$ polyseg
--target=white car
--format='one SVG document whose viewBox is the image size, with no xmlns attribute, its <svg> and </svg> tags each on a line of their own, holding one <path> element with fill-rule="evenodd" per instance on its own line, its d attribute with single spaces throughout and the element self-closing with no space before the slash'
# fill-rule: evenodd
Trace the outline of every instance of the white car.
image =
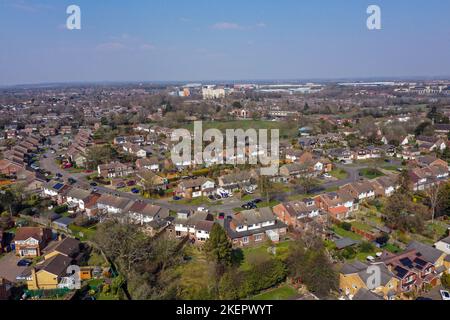
<svg viewBox="0 0 450 320">
<path fill-rule="evenodd" d="M 440 295 L 441 293 L 442 300 L 450 301 L 450 292 L 445 290 L 440 290 Z"/>
<path fill-rule="evenodd" d="M 327 179 L 331 179 L 332 177 L 330 174 L 326 173 L 322 175 L 324 176 L 323 177 Z"/>
</svg>

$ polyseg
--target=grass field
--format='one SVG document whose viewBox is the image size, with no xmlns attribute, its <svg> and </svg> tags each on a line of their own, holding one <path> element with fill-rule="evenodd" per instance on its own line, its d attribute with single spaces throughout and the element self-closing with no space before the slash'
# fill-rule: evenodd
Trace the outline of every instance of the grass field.
<svg viewBox="0 0 450 320">
<path fill-rule="evenodd" d="M 297 290 L 291 286 L 287 285 L 274 289 L 272 289 L 266 292 L 257 295 L 251 298 L 251 300 L 287 300 L 294 297 L 298 294 Z"/>
<path fill-rule="evenodd" d="M 380 171 L 376 169 L 368 168 L 364 168 L 366 169 L 362 169 L 359 171 L 361 175 L 368 179 L 374 179 L 385 175 Z"/>
<path fill-rule="evenodd" d="M 332 176 L 337 179 L 342 180 L 343 180 L 348 178 L 348 174 L 345 170 L 341 169 L 335 169 L 329 174 Z"/>
<path fill-rule="evenodd" d="M 362 236 L 359 235 L 353 232 L 345 230 L 337 226 L 333 226 L 333 230 L 337 235 L 355 240 L 359 240 L 358 241 L 362 239 Z"/>
<path fill-rule="evenodd" d="M 296 137 L 298 134 L 298 126 L 289 125 L 285 122 L 266 121 L 260 120 L 237 120 L 235 121 L 215 121 L 203 122 L 203 131 L 210 129 L 217 129 L 221 131 L 224 131 L 228 129 L 242 129 L 244 130 L 253 129 L 257 130 L 262 129 L 280 129 L 280 138 L 286 139 Z M 194 123 L 191 123 L 184 126 L 187 130 L 193 131 L 194 127 Z"/>
</svg>

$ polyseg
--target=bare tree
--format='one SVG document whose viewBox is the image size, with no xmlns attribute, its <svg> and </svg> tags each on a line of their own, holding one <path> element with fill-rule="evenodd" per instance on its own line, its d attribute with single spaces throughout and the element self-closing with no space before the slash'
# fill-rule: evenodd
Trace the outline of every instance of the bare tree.
<svg viewBox="0 0 450 320">
<path fill-rule="evenodd" d="M 432 223 L 434 223 L 435 216 L 437 207 L 440 202 L 440 196 L 442 195 L 441 190 L 441 186 L 439 183 L 435 183 L 437 184 L 434 184 L 428 189 L 426 193 L 429 201 L 432 212 Z"/>
</svg>

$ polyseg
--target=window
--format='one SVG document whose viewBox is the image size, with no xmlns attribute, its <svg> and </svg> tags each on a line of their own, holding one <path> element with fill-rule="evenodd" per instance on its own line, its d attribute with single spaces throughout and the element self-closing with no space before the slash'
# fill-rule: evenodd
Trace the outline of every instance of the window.
<svg viewBox="0 0 450 320">
<path fill-rule="evenodd" d="M 263 240 L 263 234 L 259 234 L 255 235 L 255 241 L 258 242 Z"/>
<path fill-rule="evenodd" d="M 242 243 L 243 241 L 244 244 L 248 244 L 249 242 L 249 238 L 247 237 L 243 237 Z"/>
</svg>

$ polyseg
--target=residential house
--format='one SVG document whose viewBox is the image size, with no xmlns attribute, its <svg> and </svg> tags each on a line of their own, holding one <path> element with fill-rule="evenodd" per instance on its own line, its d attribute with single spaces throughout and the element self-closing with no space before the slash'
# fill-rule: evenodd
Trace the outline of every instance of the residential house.
<svg viewBox="0 0 450 320">
<path fill-rule="evenodd" d="M 125 164 L 118 162 L 111 162 L 111 163 L 98 166 L 98 175 L 104 178 L 110 178 L 125 177 L 133 174 L 135 172 L 134 171 L 133 167 L 129 164 Z"/>
<path fill-rule="evenodd" d="M 439 276 L 436 272 L 436 267 L 431 263 L 424 259 L 422 253 L 415 249 L 411 249 L 407 248 L 405 252 L 399 254 L 395 254 L 385 251 L 379 259 L 394 275 L 399 281 L 398 292 L 401 294 L 409 292 L 418 292 L 424 289 L 426 285 L 436 286 L 439 282 Z"/>
<path fill-rule="evenodd" d="M 317 207 L 324 211 L 328 213 L 331 219 L 337 221 L 341 221 L 347 219 L 350 215 L 350 208 L 345 204 L 351 203 L 353 208 L 354 203 L 351 196 L 347 192 L 346 194 L 348 199 L 343 199 L 338 192 L 331 192 L 322 194 L 314 198 Z"/>
<path fill-rule="evenodd" d="M 200 177 L 201 178 L 185 180 L 180 182 L 175 192 L 177 195 L 187 199 L 191 199 L 200 197 L 204 196 L 208 196 L 215 193 L 215 185 L 214 181 L 206 178 Z"/>
<path fill-rule="evenodd" d="M 398 188 L 397 179 L 396 177 L 392 175 L 393 176 L 383 176 L 370 181 L 375 192 L 375 195 L 379 197 L 390 197 Z"/>
<path fill-rule="evenodd" d="M 259 209 L 247 210 L 237 213 L 232 217 L 227 218 L 224 222 L 225 229 L 234 246 L 244 247 L 262 243 L 269 239 L 274 243 L 278 243 L 286 233 L 288 226 L 276 217 L 270 208 L 261 208 Z"/>
<path fill-rule="evenodd" d="M 155 172 L 159 172 L 161 168 L 161 165 L 159 159 L 155 157 L 151 157 L 153 158 L 145 158 L 136 160 L 136 167 L 138 170 L 145 169 L 150 170 Z"/>
<path fill-rule="evenodd" d="M 214 219 L 213 215 L 206 211 L 199 211 L 195 212 L 185 211 L 181 211 L 177 213 L 177 217 L 174 221 L 175 231 L 176 237 L 185 237 L 187 236 L 191 239 L 200 243 L 202 243 L 209 239 L 210 233 L 214 224 Z"/>
<path fill-rule="evenodd" d="M 128 142 L 124 144 L 123 145 L 122 147 L 125 152 L 126 152 L 139 158 L 143 158 L 147 157 L 147 151 L 142 147 L 136 144 L 128 143 Z"/>
<path fill-rule="evenodd" d="M 251 172 L 245 171 L 240 172 L 232 173 L 225 175 L 220 176 L 218 179 L 218 184 L 219 188 L 223 189 L 229 192 L 240 190 L 249 189 L 256 189 L 256 185 L 255 180 Z"/>
<path fill-rule="evenodd" d="M 125 209 L 133 203 L 130 199 L 125 198 L 111 195 L 107 194 L 103 194 L 98 198 L 97 202 L 97 206 L 98 210 L 101 210 L 110 214 L 119 214 L 128 211 Z"/>
<path fill-rule="evenodd" d="M 356 199 L 360 201 L 368 200 L 369 199 L 373 199 L 375 196 L 375 190 L 372 184 L 368 181 L 362 181 L 358 182 L 355 182 L 348 184 L 345 185 L 340 189 L 346 191 L 350 194 Z"/>
<path fill-rule="evenodd" d="M 73 279 L 68 273 L 68 269 L 72 264 L 72 258 L 59 254 L 57 254 L 39 264 L 24 271 L 21 277 L 25 280 L 28 290 L 52 290 L 67 287 L 68 283 L 73 283 Z"/>
<path fill-rule="evenodd" d="M 320 210 L 313 199 L 305 199 L 301 201 L 293 201 L 285 203 L 282 203 L 274 207 L 273 210 L 274 214 L 278 217 L 278 219 L 289 226 L 291 226 L 296 229 L 303 229 L 306 219 L 312 220 L 320 215 Z"/>
<path fill-rule="evenodd" d="M 126 213 L 130 218 L 133 221 L 141 225 L 148 224 L 153 221 L 158 220 L 166 219 L 169 215 L 169 211 L 167 208 L 163 208 L 159 206 L 149 204 L 142 202 L 136 201 L 128 208 Z"/>
<path fill-rule="evenodd" d="M 90 200 L 92 193 L 91 191 L 79 188 L 72 188 L 67 194 L 66 198 L 68 203 L 70 206 L 74 206 L 78 208 L 83 211 L 85 210 L 85 204 Z"/>
<path fill-rule="evenodd" d="M 450 236 L 447 237 L 435 243 L 435 248 L 447 254 L 448 255 L 450 255 Z"/>
<path fill-rule="evenodd" d="M 82 258 L 82 253 L 83 247 L 82 243 L 78 240 L 70 237 L 67 237 L 63 239 L 60 239 L 51 243 L 43 250 L 43 254 L 44 260 L 48 260 L 57 255 L 62 255 L 71 258 L 76 261 L 80 262 Z"/>
<path fill-rule="evenodd" d="M 22 227 L 17 229 L 14 240 L 15 250 L 17 256 L 23 257 L 32 258 L 40 256 L 42 251 L 51 239 L 52 235 L 52 231 L 50 229 L 37 227 Z"/>
<path fill-rule="evenodd" d="M 24 167 L 18 164 L 6 159 L 2 159 L 1 161 L 0 159 L 0 174 L 7 176 L 12 176 L 16 175 L 18 171 L 23 170 Z"/>
<path fill-rule="evenodd" d="M 368 291 L 387 300 L 391 300 L 396 299 L 399 285 L 399 281 L 395 275 L 382 263 L 372 264 L 368 264 L 358 261 L 344 264 L 339 273 L 339 288 L 340 292 L 351 300 L 357 300 L 364 299 L 359 292 L 366 292 Z M 379 287 L 368 289 L 369 278 L 374 272 L 369 272 L 369 268 L 374 266 L 380 269 Z"/>
</svg>

